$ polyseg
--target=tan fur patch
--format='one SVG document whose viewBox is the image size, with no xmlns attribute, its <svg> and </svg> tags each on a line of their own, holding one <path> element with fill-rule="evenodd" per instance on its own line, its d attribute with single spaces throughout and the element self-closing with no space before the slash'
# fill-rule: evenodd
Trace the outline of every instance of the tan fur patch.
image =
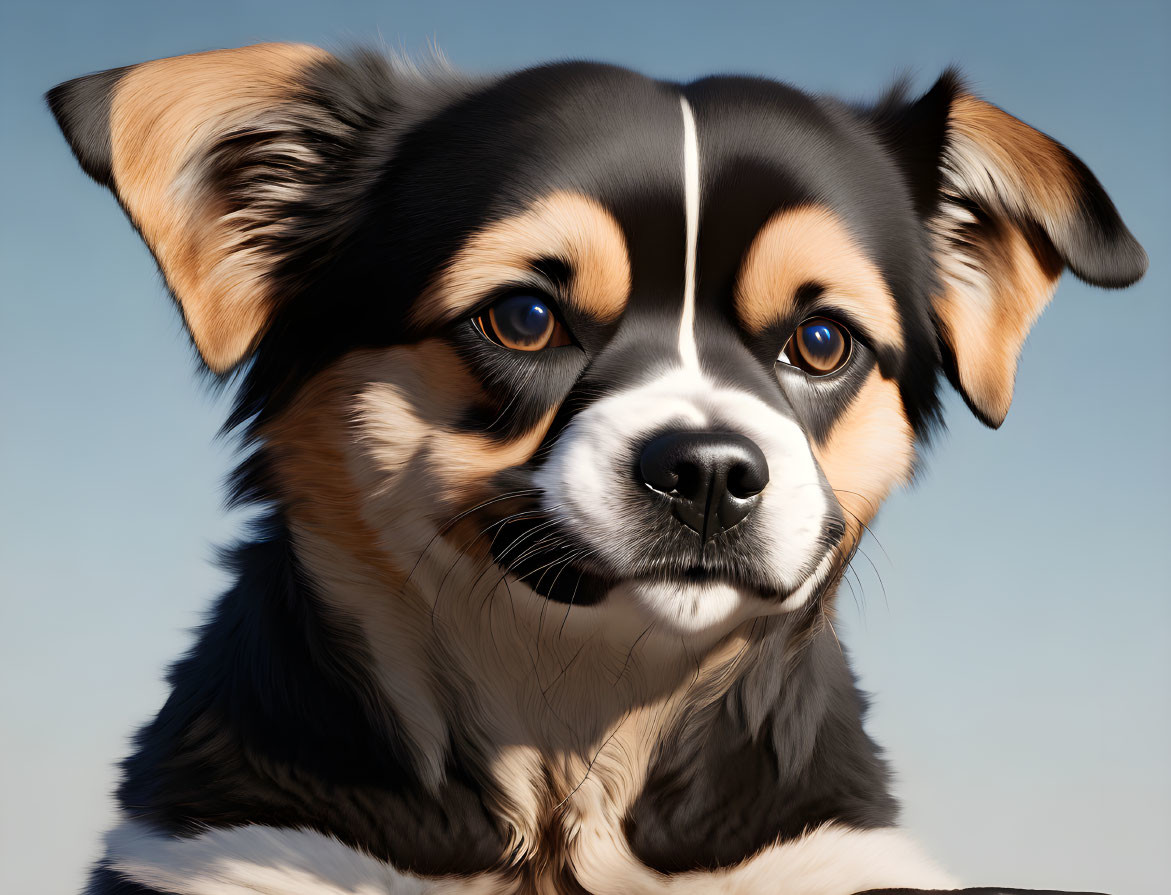
<svg viewBox="0 0 1171 895">
<path fill-rule="evenodd" d="M 416 304 L 413 314 L 417 324 L 432 325 L 448 321 L 470 312 L 494 290 L 511 284 L 526 284 L 533 280 L 532 264 L 542 258 L 554 257 L 566 263 L 572 272 L 567 299 L 580 310 L 605 323 L 616 319 L 624 308 L 630 292 L 631 274 L 626 242 L 614 217 L 596 201 L 579 194 L 559 190 L 541 199 L 523 213 L 488 225 L 469 239 Z"/>
<path fill-rule="evenodd" d="M 1005 417 L 1011 404 L 1019 355 L 1029 331 L 1052 297 L 1062 270 L 1062 261 L 1043 235 L 1030 235 L 1009 221 L 982 223 L 961 257 L 954 256 L 946 244 L 940 246 L 940 266 L 945 288 L 933 301 L 943 338 L 953 350 L 961 386 L 968 398 L 991 424 L 998 425 Z"/>
<path fill-rule="evenodd" d="M 505 442 L 456 428 L 452 424 L 482 393 L 449 344 L 430 341 L 378 351 L 356 351 L 310 381 L 290 408 L 261 432 L 276 461 L 279 479 L 293 513 L 303 524 L 321 528 L 332 540 L 344 535 L 361 544 L 363 526 L 354 517 L 372 485 L 376 491 L 396 476 L 406 474 L 427 476 L 426 510 L 437 513 L 479 497 L 483 480 L 502 470 L 525 461 L 539 445 L 556 409 L 551 409 L 529 432 Z M 356 483 L 349 471 L 359 466 L 359 459 L 371 464 L 368 473 L 384 481 Z"/>
<path fill-rule="evenodd" d="M 354 420 L 354 407 L 359 381 L 351 376 L 347 363 L 326 371 L 307 384 L 290 407 L 260 433 L 273 461 L 273 472 L 291 524 L 318 537 L 341 555 L 348 556 L 391 591 L 401 587 L 404 573 L 393 567 L 379 544 L 379 535 L 362 516 L 364 495 L 351 473 L 352 443 L 360 434 Z M 403 419 L 402 443 L 408 443 L 412 434 L 410 418 Z"/>
<path fill-rule="evenodd" d="M 1050 233 L 1061 228 L 1075 211 L 1076 175 L 1067 156 L 1054 141 L 991 104 L 967 95 L 956 98 L 952 108 L 950 142 L 944 158 L 945 177 L 944 200 L 931 223 L 944 290 L 933 301 L 942 334 L 954 353 L 962 390 L 987 422 L 997 426 L 1003 421 L 1011 403 L 1019 354 L 1029 330 L 1050 299 L 1064 265 L 1048 237 L 1026 221 L 1036 221 Z M 990 216 L 979 219 L 949 197 L 952 193 L 978 201 Z"/>
<path fill-rule="evenodd" d="M 539 445 L 556 411 L 554 407 L 530 430 L 518 438 L 503 442 L 488 436 L 453 428 L 454 419 L 483 394 L 479 384 L 466 370 L 453 348 L 442 342 L 428 340 L 414 346 L 391 349 L 387 352 L 364 352 L 354 355 L 338 372 L 362 383 L 356 395 L 360 436 L 366 448 L 387 473 L 396 471 L 411 457 L 400 452 L 404 446 L 404 431 L 415 448 L 424 441 L 428 457 L 435 459 L 434 483 L 439 504 L 449 505 L 478 496 L 480 483 L 494 473 L 526 461 Z"/>
<path fill-rule="evenodd" d="M 962 181 L 966 181 L 981 198 L 1005 203 L 1011 211 L 1024 212 L 1043 221 L 1056 221 L 1073 213 L 1076 175 L 1067 156 L 1055 141 L 994 105 L 970 95 L 960 95 L 953 102 L 949 117 L 949 147 L 946 160 Z M 985 183 L 988 173 L 981 174 L 975 169 L 981 167 L 991 174 L 996 184 Z"/>
<path fill-rule="evenodd" d="M 118 195 L 153 252 L 179 302 L 198 349 L 214 371 L 229 369 L 250 348 L 266 321 L 271 302 L 265 278 L 272 260 L 237 247 L 238 233 L 222 217 L 214 202 L 185 180 L 184 167 L 214 139 L 265 114 L 291 95 L 306 67 L 329 56 L 322 50 L 305 45 L 266 44 L 152 61 L 134 67 L 118 83 L 112 99 L 110 124 L 113 180 Z"/>
<path fill-rule="evenodd" d="M 295 402 L 260 433 L 272 457 L 275 477 L 292 523 L 352 558 L 390 588 L 401 586 L 403 571 L 390 565 L 383 542 L 398 529 L 434 525 L 462 552 L 484 559 L 488 549 L 482 519 L 475 515 L 447 526 L 462 510 L 490 496 L 484 485 L 493 474 L 527 460 L 540 444 L 556 410 L 552 409 L 524 435 L 504 442 L 456 428 L 453 424 L 482 392 L 449 345 L 435 340 L 416 345 L 353 353 L 307 383 Z M 380 519 L 371 510 L 387 493 L 395 494 L 396 518 Z"/>
<path fill-rule="evenodd" d="M 879 271 L 833 212 L 821 206 L 805 206 L 778 213 L 764 225 L 754 240 L 740 272 L 735 293 L 736 310 L 744 324 L 750 331 L 759 331 L 773 323 L 794 313 L 798 288 L 814 282 L 824 289 L 824 304 L 850 313 L 874 338 L 895 349 L 903 347 L 902 331 L 895 303 Z"/>
<path fill-rule="evenodd" d="M 896 382 L 885 379 L 874 369 L 846 413 L 836 424 L 822 447 L 813 446 L 815 456 L 846 515 L 847 529 L 847 549 L 861 537 L 863 526 L 871 520 L 892 488 L 909 480 L 915 459 L 914 433 L 905 413 Z"/>
</svg>

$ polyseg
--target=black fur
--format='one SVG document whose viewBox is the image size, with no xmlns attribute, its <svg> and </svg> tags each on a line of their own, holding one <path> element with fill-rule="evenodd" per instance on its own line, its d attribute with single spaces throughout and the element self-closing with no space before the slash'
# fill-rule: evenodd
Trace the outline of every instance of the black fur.
<svg viewBox="0 0 1171 895">
<path fill-rule="evenodd" d="M 382 726 L 372 720 L 384 712 L 366 674 L 358 634 L 325 613 L 298 566 L 281 519 L 274 515 L 261 526 L 254 539 L 225 557 L 239 582 L 219 601 L 191 653 L 170 671 L 171 695 L 157 717 L 136 736 L 136 750 L 124 763 L 119 800 L 129 815 L 173 834 L 190 834 L 201 828 L 252 823 L 319 830 L 399 867 L 423 873 L 469 873 L 489 868 L 504 856 L 503 834 L 482 802 L 471 770 L 454 760 L 440 793 L 425 793 L 396 733 L 392 717 Z"/>
<path fill-rule="evenodd" d="M 66 136 L 75 155 L 84 171 L 97 182 L 105 186 L 112 186 L 110 120 L 110 106 L 116 84 L 129 69 L 124 67 L 82 77 L 61 84 L 49 91 L 46 98 L 53 114 Z"/>
<path fill-rule="evenodd" d="M 827 628 L 817 632 L 775 696 L 772 736 L 750 737 L 732 699 L 705 709 L 703 721 L 688 719 L 687 729 L 702 731 L 700 736 L 687 736 L 682 729 L 660 743 L 646 786 L 626 818 L 626 832 L 634 853 L 646 864 L 664 873 L 728 866 L 774 842 L 795 838 L 819 824 L 834 821 L 861 829 L 894 825 L 898 809 L 888 790 L 889 775 L 876 747 L 861 728 L 866 702 L 858 692 L 837 641 Z"/>
</svg>

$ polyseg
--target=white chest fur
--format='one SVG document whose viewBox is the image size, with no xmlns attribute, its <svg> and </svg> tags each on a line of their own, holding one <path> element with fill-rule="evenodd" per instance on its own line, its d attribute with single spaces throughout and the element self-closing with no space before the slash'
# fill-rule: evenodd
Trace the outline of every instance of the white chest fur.
<svg viewBox="0 0 1171 895">
<path fill-rule="evenodd" d="M 517 884 L 511 876 L 488 874 L 471 878 L 423 878 L 406 873 L 318 832 L 253 825 L 209 830 L 188 838 L 173 838 L 135 821 L 125 821 L 107 834 L 107 862 L 119 874 L 142 885 L 176 895 L 493 895 L 514 892 Z M 867 889 L 888 887 L 951 888 L 956 882 L 933 865 L 906 835 L 894 829 L 856 831 L 827 825 L 797 840 L 767 849 L 743 864 L 713 873 L 690 873 L 666 876 L 649 871 L 613 840 L 578 841 L 574 861 L 578 881 L 597 895 L 687 895 L 703 893 L 783 893 L 787 895 L 847 895 Z"/>
</svg>

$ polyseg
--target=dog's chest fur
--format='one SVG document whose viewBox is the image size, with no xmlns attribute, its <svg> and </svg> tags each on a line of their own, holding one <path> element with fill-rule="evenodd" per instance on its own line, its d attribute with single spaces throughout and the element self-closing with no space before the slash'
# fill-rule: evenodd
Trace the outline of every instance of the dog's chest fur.
<svg viewBox="0 0 1171 895">
<path fill-rule="evenodd" d="M 177 692 L 142 738 L 120 793 L 128 820 L 111 834 L 106 864 L 123 876 L 162 891 L 202 895 L 250 885 L 249 891 L 295 892 L 290 873 L 305 892 L 347 891 L 352 876 L 397 882 L 388 891 L 470 890 L 511 892 L 708 891 L 717 881 L 729 891 L 746 891 L 780 873 L 813 886 L 822 873 L 836 874 L 838 892 L 942 878 L 889 823 L 892 811 L 882 767 L 859 726 L 860 705 L 835 706 L 830 696 L 849 679 L 834 641 L 813 637 L 806 664 L 787 668 L 787 682 L 773 676 L 779 664 L 760 660 L 794 634 L 783 625 L 748 627 L 690 668 L 673 668 L 634 647 L 625 654 L 592 648 L 565 634 L 564 653 L 538 659 L 524 651 L 525 632 L 491 616 L 513 612 L 503 600 L 482 618 L 499 633 L 490 655 L 462 656 L 449 638 L 417 637 L 418 651 L 399 658 L 422 662 L 418 675 L 446 697 L 436 705 L 417 690 L 410 704 L 390 698 L 368 671 L 334 666 L 335 659 L 374 643 L 371 617 L 363 634 L 338 625 L 336 612 L 300 587 L 302 576 L 284 568 L 288 534 L 276 534 L 263 553 L 250 547 L 240 585 L 225 598 L 199 646 L 171 676 Z M 258 683 L 279 678 L 304 713 L 293 718 Z M 266 634 L 282 627 L 284 652 L 265 651 Z M 789 706 L 775 695 L 785 682 L 800 699 Z M 573 698 L 575 688 L 588 686 L 593 700 Z M 823 731 L 821 744 L 803 738 L 810 729 Z M 528 685 L 513 685 L 522 668 Z M 859 760 L 869 768 L 851 779 Z"/>
</svg>

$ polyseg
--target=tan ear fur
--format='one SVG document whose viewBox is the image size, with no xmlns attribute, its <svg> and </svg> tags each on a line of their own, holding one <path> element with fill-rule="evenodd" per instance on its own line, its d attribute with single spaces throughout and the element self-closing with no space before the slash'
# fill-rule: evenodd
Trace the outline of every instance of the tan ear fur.
<svg viewBox="0 0 1171 895">
<path fill-rule="evenodd" d="M 265 115 L 297 89 L 299 75 L 309 64 L 326 57 L 325 52 L 309 46 L 270 44 L 148 62 L 129 71 L 116 86 L 111 105 L 112 174 L 117 193 L 155 255 L 179 303 L 199 351 L 211 369 L 220 373 L 236 364 L 257 340 L 269 316 L 272 300 L 265 277 L 273 260 L 240 245 L 240 227 L 199 185 L 198 172 L 188 172 L 188 165 L 198 165 L 200 152 L 213 141 Z"/>
<path fill-rule="evenodd" d="M 1087 211 L 1080 204 L 1086 188 L 1080 163 L 1058 143 L 996 107 L 963 92 L 952 100 L 942 165 L 941 201 L 931 222 L 943 288 L 936 297 L 934 307 L 941 334 L 952 355 L 957 383 L 972 409 L 988 426 L 1001 425 L 1011 404 L 1019 355 L 1030 329 L 1050 299 L 1067 260 L 1054 244 L 1074 243 Z"/>
<path fill-rule="evenodd" d="M 986 424 L 997 428 L 1006 417 L 1012 400 L 1019 357 L 1029 332 L 1054 293 L 1064 265 L 1045 236 L 1007 221 L 977 221 L 976 216 L 957 207 L 945 211 L 951 224 L 968 223 L 966 243 L 958 249 L 954 236 L 942 237 L 939 255 L 943 289 L 934 299 L 934 308 L 941 336 L 951 350 L 961 391 L 974 411 Z"/>
<path fill-rule="evenodd" d="M 159 60 L 65 84 L 50 93 L 50 103 L 84 165 L 97 152 L 101 157 L 97 172 L 88 164 L 89 172 L 110 185 L 145 239 L 179 303 L 193 339 L 207 365 L 215 372 L 226 372 L 243 359 L 262 334 L 274 305 L 267 276 L 276 260 L 249 243 L 257 225 L 280 226 L 280 222 L 250 220 L 246 212 L 232 209 L 207 183 L 200 163 L 219 140 L 276 118 L 297 92 L 307 68 L 330 57 L 325 51 L 305 45 L 267 44 Z M 98 132 L 107 138 L 104 153 L 79 145 L 79 121 L 92 145 Z M 101 96 L 84 83 L 104 79 Z M 291 189 L 287 184 L 258 185 L 256 190 Z M 107 122 L 86 121 L 86 116 L 108 114 Z M 297 158 L 296 145 L 282 147 L 283 154 Z"/>
</svg>

